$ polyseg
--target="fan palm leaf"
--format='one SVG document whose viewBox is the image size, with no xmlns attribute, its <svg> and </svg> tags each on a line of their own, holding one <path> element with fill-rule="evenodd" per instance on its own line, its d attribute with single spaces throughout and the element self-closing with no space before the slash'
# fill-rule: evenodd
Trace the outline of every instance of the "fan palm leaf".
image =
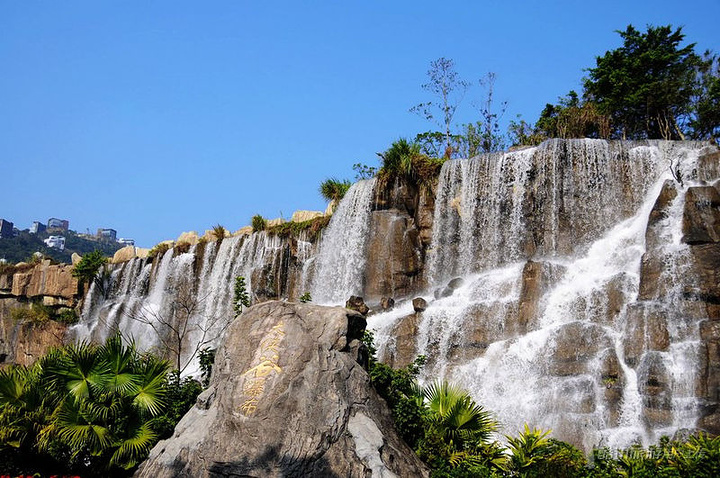
<svg viewBox="0 0 720 478">
<path fill-rule="evenodd" d="M 157 440 L 157 435 L 149 422 L 143 422 L 141 423 L 134 423 L 128 430 L 128 437 L 123 440 L 113 454 L 110 460 L 110 464 L 129 469 L 136 465 L 146 458 L 150 450 Z"/>
<path fill-rule="evenodd" d="M 134 389 L 133 405 L 143 412 L 147 412 L 154 416 L 159 415 L 164 409 L 166 405 L 165 396 L 165 392 L 166 376 L 169 369 L 169 365 L 167 361 L 161 360 L 149 356 L 144 358 L 139 373 L 138 381 Z"/>
</svg>

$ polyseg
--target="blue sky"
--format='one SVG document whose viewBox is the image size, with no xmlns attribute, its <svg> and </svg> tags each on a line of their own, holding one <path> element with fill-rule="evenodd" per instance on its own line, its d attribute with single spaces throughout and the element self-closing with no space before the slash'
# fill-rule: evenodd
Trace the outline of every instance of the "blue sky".
<svg viewBox="0 0 720 478">
<path fill-rule="evenodd" d="M 0 1 L 0 215 L 22 229 L 53 216 L 70 220 L 70 228 L 82 232 L 107 226 L 147 247 L 188 230 L 204 231 L 219 223 L 233 231 L 249 223 L 252 215 L 288 218 L 295 209 L 325 209 L 316 188 L 328 176 L 353 178 L 353 163 L 377 164 L 376 152 L 386 149 L 393 140 L 430 129 L 432 125 L 407 110 L 415 104 L 432 99 L 422 88 L 430 62 L 442 56 L 453 59 L 460 76 L 474 82 L 490 71 L 496 72 L 496 99 L 508 101 L 506 121 L 518 114 L 533 122 L 545 104 L 579 87 L 584 69 L 594 65 L 594 57 L 621 44 L 616 31 L 631 23 L 643 30 L 646 24 L 684 26 L 685 37 L 702 49 L 720 50 L 717 20 L 720 16 L 720 1 L 510 1 L 460 2 L 388 1 L 384 2 L 104 1 Z M 468 93 L 457 115 L 458 124 L 479 119 L 472 102 L 480 102 L 483 92 L 476 87 Z"/>
</svg>

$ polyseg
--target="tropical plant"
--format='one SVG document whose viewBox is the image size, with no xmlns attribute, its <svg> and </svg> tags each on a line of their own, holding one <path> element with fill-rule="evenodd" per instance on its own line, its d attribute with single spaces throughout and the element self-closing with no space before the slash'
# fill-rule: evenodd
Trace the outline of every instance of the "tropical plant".
<svg viewBox="0 0 720 478">
<path fill-rule="evenodd" d="M 227 231 L 224 226 L 223 226 L 219 224 L 213 226 L 212 231 L 213 236 L 215 237 L 216 241 L 220 242 L 224 239 Z"/>
<path fill-rule="evenodd" d="M 489 441 L 491 434 L 497 430 L 497 422 L 493 419 L 491 414 L 475 403 L 466 391 L 445 381 L 432 383 L 424 389 L 423 393 L 430 411 L 429 420 L 431 427 L 438 432 L 439 436 L 455 448 L 460 450 L 465 448 L 465 444 L 476 443 L 485 443 Z"/>
<path fill-rule="evenodd" d="M 383 175 L 413 176 L 414 171 L 413 164 L 421 155 L 420 147 L 419 143 L 411 142 L 404 138 L 401 138 L 391 144 L 389 149 L 384 152 L 379 154 L 382 160 L 382 165 L 379 173 Z"/>
<path fill-rule="evenodd" d="M 114 474 L 122 470 L 131 469 L 143 460 L 159 436 L 153 425 L 153 420 L 162 414 L 166 406 L 165 379 L 169 364 L 151 355 L 140 355 L 132 344 L 124 345 L 119 336 L 113 336 L 102 347 L 85 343 L 53 350 L 30 367 L 14 367 L 0 372 L 0 447 L 15 447 L 31 463 L 33 455 L 54 459 L 56 468 L 79 471 L 94 476 Z"/>
<path fill-rule="evenodd" d="M 312 300 L 311 296 L 309 292 L 306 292 L 300 296 L 298 300 L 302 303 L 308 303 L 312 301 Z"/>
<path fill-rule="evenodd" d="M 352 185 L 351 181 L 345 180 L 340 180 L 336 178 L 328 178 L 321 183 L 318 190 L 320 194 L 325 200 L 337 203 L 341 200 Z"/>
<path fill-rule="evenodd" d="M 523 432 L 517 437 L 506 436 L 511 453 L 510 460 L 510 468 L 514 475 L 524 477 L 542 460 L 544 456 L 549 442 L 547 438 L 550 432 L 533 428 L 531 431 L 526 423 Z"/>
</svg>

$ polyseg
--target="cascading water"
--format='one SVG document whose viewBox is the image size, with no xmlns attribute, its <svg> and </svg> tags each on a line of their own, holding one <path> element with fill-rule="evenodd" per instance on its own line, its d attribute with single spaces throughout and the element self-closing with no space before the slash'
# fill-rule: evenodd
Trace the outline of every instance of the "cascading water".
<svg viewBox="0 0 720 478">
<path fill-rule="evenodd" d="M 688 246 L 681 243 L 684 192 L 697 176 L 698 144 L 657 142 L 639 144 L 586 140 L 545 142 L 541 147 L 447 162 L 443 167 L 438 188 L 428 271 L 430 285 L 437 290 L 451 277 L 462 276 L 465 282 L 450 296 L 432 301 L 419 318 L 415 352 L 429 356 L 423 379 L 449 378 L 470 391 L 479 403 L 496 413 L 506 433 L 514 433 L 526 423 L 554 431 L 555 436 L 589 448 L 597 445 L 626 446 L 637 440 L 647 444 L 662 435 L 695 426 L 700 402 L 694 390 L 700 353 L 699 324 L 704 318 L 687 315 L 682 296 Z M 686 173 L 685 184 L 677 186 L 679 194 L 663 213 L 652 252 L 646 246 L 647 220 L 665 181 L 672 179 L 670 164 Z M 663 295 L 648 300 L 640 297 L 641 263 L 644 253 L 661 255 L 664 264 L 659 281 L 667 285 Z M 395 352 L 394 331 L 408 310 L 370 317 L 369 326 L 375 329 L 381 355 L 389 358 Z M 639 349 L 633 331 L 642 338 Z"/>
<path fill-rule="evenodd" d="M 374 187 L 376 182 L 374 178 L 357 182 L 349 189 L 337 208 L 320 242 L 315 260 L 311 290 L 312 301 L 322 304 L 341 304 L 352 295 L 362 295 L 364 267 L 367 257 L 365 252 Z"/>
<path fill-rule="evenodd" d="M 177 347 L 177 341 L 166 335 L 171 334 L 170 327 L 185 328 L 181 348 L 181 367 L 188 363 L 183 373 L 198 374 L 197 358 L 189 360 L 199 347 L 216 347 L 224 329 L 233 317 L 233 292 L 235 277 L 245 276 L 247 290 L 253 295 L 257 288 L 253 282 L 255 277 L 262 282 L 263 275 L 256 273 L 267 267 L 274 271 L 278 269 L 286 252 L 281 238 L 262 232 L 227 238 L 220 242 L 207 242 L 200 253 L 199 246 L 194 246 L 186 252 L 178 253 L 172 248 L 153 263 L 139 257 L 113 268 L 106 298 L 94 284 L 88 294 L 80 322 L 70 329 L 70 338 L 77 341 L 89 338 L 102 342 L 109 334 L 120 331 L 125 338 L 131 338 L 143 349 Z M 280 297 L 282 288 L 279 280 L 275 280 L 274 291 Z M 305 244 L 306 261 L 312 254 L 312 245 Z"/>
<path fill-rule="evenodd" d="M 704 348 L 699 332 L 707 313 L 688 297 L 703 294 L 694 290 L 692 258 L 682 227 L 687 191 L 711 174 L 700 175 L 697 160 L 701 144 L 664 142 L 610 142 L 598 140 L 551 140 L 535 148 L 444 163 L 437 188 L 432 239 L 425 268 L 429 308 L 415 316 L 410 302 L 400 302 L 395 310 L 368 318 L 382 357 L 396 357 L 409 339 L 398 336 L 397 329 L 413 316 L 413 352 L 429 356 L 423 379 L 449 378 L 471 391 L 479 403 L 497 414 L 505 433 L 515 433 L 524 423 L 554 430 L 554 436 L 589 448 L 595 445 L 623 446 L 638 440 L 646 443 L 681 429 L 694 427 L 703 405 L 698 397 L 698 370 Z M 199 301 L 188 320 L 193 327 L 184 342 L 184 362 L 201 341 L 212 338 L 206 346 L 216 346 L 225 319 L 233 316 L 232 296 L 235 277 L 243 275 L 254 303 L 269 298 L 296 298 L 309 291 L 314 303 L 341 304 L 351 295 L 364 295 L 378 277 L 391 275 L 387 270 L 368 275 L 368 237 L 372 216 L 376 223 L 405 224 L 413 219 L 390 210 L 373 211 L 375 179 L 353 184 L 317 244 L 306 230 L 289 239 L 261 231 L 166 253 L 153 262 L 137 258 L 113 268 L 105 297 L 94 284 L 88 293 L 80 323 L 72 328 L 75 339 L 103 340 L 115 328 L 147 349 L 161 345 L 153 327 L 132 318 L 143 311 L 162 317 L 173 316 L 182 287 L 190 287 Z M 684 183 L 677 182 L 672 173 L 681 170 Z M 185 373 L 195 373 L 198 365 L 193 361 Z M 652 288 L 644 277 L 655 273 Z M 658 206 L 657 197 L 665 197 L 666 205 Z"/>
</svg>

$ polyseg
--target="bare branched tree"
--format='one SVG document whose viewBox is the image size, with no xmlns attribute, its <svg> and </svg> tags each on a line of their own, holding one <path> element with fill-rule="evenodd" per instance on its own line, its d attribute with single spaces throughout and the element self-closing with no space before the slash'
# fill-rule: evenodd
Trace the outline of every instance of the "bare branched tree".
<svg viewBox="0 0 720 478">
<path fill-rule="evenodd" d="M 157 310 L 144 304 L 134 311 L 130 311 L 128 315 L 131 319 L 148 326 L 153 330 L 166 354 L 173 359 L 176 369 L 181 373 L 187 368 L 200 351 L 206 346 L 220 337 L 229 326 L 234 318 L 233 315 L 209 317 L 202 315 L 203 305 L 208 296 L 199 296 L 192 285 L 186 281 L 179 281 L 168 293 L 172 294 L 173 299 L 168 310 Z"/>
</svg>

